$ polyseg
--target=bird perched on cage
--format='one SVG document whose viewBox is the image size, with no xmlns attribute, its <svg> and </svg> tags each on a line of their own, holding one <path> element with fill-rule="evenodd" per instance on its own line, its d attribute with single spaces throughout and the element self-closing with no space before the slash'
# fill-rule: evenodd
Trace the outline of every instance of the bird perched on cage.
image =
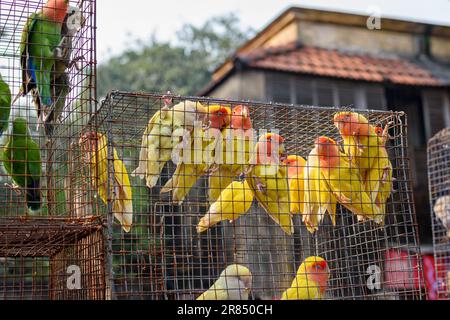
<svg viewBox="0 0 450 320">
<path fill-rule="evenodd" d="M 246 179 L 258 202 L 275 222 L 289 235 L 293 235 L 294 227 L 290 213 L 289 194 L 289 190 L 287 178 L 286 166 L 282 164 L 285 154 L 284 138 L 277 134 L 273 133 L 267 133 L 260 137 L 255 147 L 255 151 L 250 160 L 251 164 L 248 170 L 244 173 L 242 178 L 248 175 Z"/>
<path fill-rule="evenodd" d="M 6 131 L 8 127 L 11 108 L 11 91 L 9 86 L 3 79 L 1 73 L 0 76 L 0 137 L 2 136 L 4 131 Z"/>
<path fill-rule="evenodd" d="M 237 264 L 232 264 L 227 267 L 220 275 L 218 280 L 205 292 L 199 296 L 196 300 L 249 300 L 249 294 L 252 287 L 252 273 L 247 267 Z"/>
<path fill-rule="evenodd" d="M 316 146 L 314 147 L 308 156 L 304 169 L 303 177 L 304 183 L 304 188 L 303 192 L 304 198 L 304 202 L 302 214 L 302 219 L 307 229 L 311 234 L 318 230 L 319 225 L 328 211 L 333 225 L 336 225 L 336 211 L 337 201 L 330 191 L 324 180 L 320 171 L 319 163 L 319 159 Z"/>
<path fill-rule="evenodd" d="M 42 168 L 41 158 L 39 145 L 33 140 L 29 132 L 27 122 L 24 118 L 19 117 L 13 120 L 12 132 L 3 150 L 2 158 L 5 170 L 11 177 L 13 181 L 13 188 L 20 188 L 25 191 L 27 206 L 31 213 L 38 211 L 42 207 L 40 183 Z"/>
<path fill-rule="evenodd" d="M 392 173 L 393 169 L 385 146 L 388 135 L 389 123 L 383 131 L 380 137 L 375 128 L 363 115 L 353 112 L 339 112 L 334 115 L 334 123 L 341 135 L 344 143 L 344 149 L 351 162 L 355 164 L 359 169 L 363 181 L 365 189 L 370 195 L 371 201 L 381 208 L 382 215 L 378 216 L 376 220 L 378 224 L 383 225 L 386 208 L 386 203 L 391 194 L 393 186 L 393 182 Z"/>
<path fill-rule="evenodd" d="M 330 272 L 326 261 L 322 258 L 318 256 L 310 256 L 304 260 L 298 269 L 296 276 L 292 282 L 291 287 L 286 290 L 282 295 L 281 300 L 307 300 L 322 299 L 324 296 L 328 287 L 328 283 Z"/>
<path fill-rule="evenodd" d="M 31 15 L 27 20 L 22 33 L 20 49 L 22 74 L 22 84 L 18 95 L 14 101 L 16 101 L 20 96 L 24 96 L 31 92 L 35 103 L 39 123 L 43 122 L 44 111 L 51 108 L 53 102 L 51 91 L 51 75 L 53 67 L 57 60 L 62 58 L 62 52 L 59 46 L 62 37 L 61 32 L 63 22 L 66 16 L 69 4 L 69 0 L 48 0 L 40 11 Z"/>
<path fill-rule="evenodd" d="M 369 193 L 365 191 L 364 184 L 358 169 L 354 167 L 346 155 L 340 152 L 338 145 L 334 140 L 328 137 L 320 136 L 315 143 L 319 160 L 319 165 L 321 174 L 329 191 L 331 192 L 338 202 L 355 214 L 360 219 L 370 219 L 379 222 L 382 215 L 380 207 L 373 203 Z"/>
<path fill-rule="evenodd" d="M 286 159 L 282 163 L 287 166 L 287 171 L 289 188 L 290 200 L 290 210 L 291 214 L 297 214 L 303 212 L 304 194 L 304 182 L 303 178 L 306 161 L 303 157 L 295 155 L 288 155 Z"/>
<path fill-rule="evenodd" d="M 167 104 L 155 113 L 149 121 L 142 138 L 138 167 L 132 172 L 132 176 L 136 176 L 146 180 L 146 184 L 148 188 L 152 188 L 156 185 L 162 171 L 166 163 L 172 159 L 172 155 L 180 140 L 183 141 L 189 140 L 194 127 L 195 123 L 203 120 L 207 112 L 207 108 L 198 102 L 190 101 L 183 101 L 170 108 Z"/>
<path fill-rule="evenodd" d="M 92 177 L 91 184 L 97 191 L 102 201 L 107 205 L 109 197 L 113 199 L 112 210 L 115 217 L 120 223 L 125 232 L 130 232 L 132 224 L 133 212 L 132 192 L 130 180 L 125 166 L 118 156 L 117 150 L 113 147 L 113 172 L 109 172 L 108 163 L 108 143 L 107 138 L 103 134 L 93 131 L 81 135 L 79 143 L 82 153 L 82 158 L 85 163 L 91 166 Z M 113 184 L 108 193 L 109 175 L 114 174 Z"/>
<path fill-rule="evenodd" d="M 246 180 L 243 181 L 234 181 L 223 190 L 218 198 L 209 208 L 208 212 L 200 220 L 197 226 L 197 232 L 200 233 L 205 231 L 220 222 L 225 220 L 234 221 L 244 214 L 247 213 L 251 206 L 254 198 L 253 193 Z"/>
<path fill-rule="evenodd" d="M 433 209 L 437 218 L 439 219 L 447 231 L 447 237 L 450 237 L 450 195 L 445 195 L 447 196 L 443 196 L 439 197 L 434 206 Z"/>
<path fill-rule="evenodd" d="M 222 131 L 222 154 L 218 154 L 216 158 L 220 163 L 212 165 L 208 181 L 208 192 L 210 204 L 215 202 L 221 193 L 233 180 L 237 176 L 246 170 L 249 161 L 251 149 L 254 144 L 253 139 L 257 139 L 254 133 L 250 116 L 250 111 L 248 106 L 238 105 L 232 108 L 231 124 Z"/>
<path fill-rule="evenodd" d="M 231 108 L 221 105 L 209 105 L 207 109 L 207 128 L 202 129 L 198 128 L 194 133 L 194 137 L 187 141 L 187 145 L 189 150 L 183 149 L 175 171 L 172 177 L 163 187 L 160 192 L 165 193 L 172 191 L 172 197 L 173 201 L 181 205 L 188 193 L 198 180 L 202 176 L 206 174 L 211 166 L 215 163 L 215 153 L 217 144 L 222 138 L 222 130 L 230 124 L 231 118 Z"/>
<path fill-rule="evenodd" d="M 69 69 L 73 66 L 77 66 L 77 62 L 83 58 L 82 56 L 71 59 L 73 48 L 73 38 L 80 29 L 84 22 L 82 13 L 79 7 L 70 6 L 67 10 L 67 13 L 63 22 L 61 30 L 61 36 L 62 38 L 58 46 L 59 50 L 61 50 L 61 58 L 56 60 L 53 66 L 51 74 L 51 92 L 54 102 L 46 115 L 44 115 L 44 127 L 47 136 L 51 136 L 53 132 L 55 121 L 59 120 L 60 117 L 66 102 L 66 97 L 70 90 L 69 74 L 65 71 Z"/>
</svg>

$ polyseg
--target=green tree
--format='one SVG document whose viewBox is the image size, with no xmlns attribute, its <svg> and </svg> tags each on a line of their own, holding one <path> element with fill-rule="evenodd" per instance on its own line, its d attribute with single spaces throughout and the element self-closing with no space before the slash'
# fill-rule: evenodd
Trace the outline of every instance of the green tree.
<svg viewBox="0 0 450 320">
<path fill-rule="evenodd" d="M 238 17 L 234 14 L 228 14 L 223 16 L 212 18 L 199 27 L 189 24 L 184 25 L 177 34 L 177 39 L 174 44 L 159 41 L 154 37 L 147 43 L 139 42 L 135 49 L 128 50 L 98 67 L 98 97 L 103 97 L 110 91 L 116 89 L 130 91 L 165 92 L 169 90 L 177 94 L 195 94 L 210 81 L 212 71 L 254 33 L 251 29 L 242 30 Z"/>
</svg>

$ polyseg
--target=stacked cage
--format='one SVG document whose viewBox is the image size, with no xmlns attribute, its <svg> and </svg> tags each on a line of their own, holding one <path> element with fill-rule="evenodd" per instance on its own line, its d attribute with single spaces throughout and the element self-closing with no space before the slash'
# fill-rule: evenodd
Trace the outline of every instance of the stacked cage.
<svg viewBox="0 0 450 320">
<path fill-rule="evenodd" d="M 433 237 L 434 257 L 436 273 L 437 290 L 438 298 L 448 300 L 450 297 L 450 243 L 449 239 L 450 235 L 450 143 L 450 128 L 446 128 L 438 133 L 428 141 L 428 170 L 431 212 Z"/>
<path fill-rule="evenodd" d="M 91 168 L 84 165 L 78 142 L 80 132 L 86 125 L 95 107 L 95 0 L 71 1 L 16 1 L 2 0 L 0 4 L 0 96 L 1 138 L 0 203 L 0 299 L 100 299 L 105 297 L 103 220 L 97 206 L 98 201 L 91 185 L 87 183 Z"/>
<path fill-rule="evenodd" d="M 340 110 L 336 108 L 324 108 L 139 93 L 113 92 L 107 97 L 91 120 L 99 126 L 95 133 L 89 125 L 84 134 L 84 147 L 92 163 L 102 168 L 97 179 L 108 173 L 108 204 L 104 206 L 108 212 L 107 272 L 112 299 L 280 299 L 423 299 L 422 272 L 409 168 L 406 115 L 400 112 Z M 385 163 L 378 168 L 384 193 L 372 194 L 369 189 L 370 183 L 364 184 L 358 167 L 345 154 L 344 141 L 333 120 L 339 111 L 353 112 L 367 119 L 378 136 Z M 348 163 L 352 177 L 337 177 L 338 183 L 352 182 L 350 193 L 341 196 L 333 179 L 326 178 L 325 165 L 315 163 L 313 148 L 318 149 L 321 140 L 339 150 L 342 163 Z M 234 136 L 224 135 L 237 123 L 245 142 L 232 152 L 231 161 L 223 159 L 217 141 L 222 141 L 222 147 L 234 145 Z M 268 163 L 263 161 L 259 151 L 271 149 Z M 330 198 L 313 198 L 326 190 L 332 191 Z M 243 161 L 233 162 L 237 151 L 244 153 Z M 276 147 L 263 147 L 267 141 L 281 143 Z M 252 136 L 245 136 L 248 129 L 252 130 Z M 366 206 L 361 210 L 354 209 L 359 205 Z M 365 147 L 356 143 L 357 150 Z M 368 198 L 357 198 L 363 194 Z"/>
</svg>

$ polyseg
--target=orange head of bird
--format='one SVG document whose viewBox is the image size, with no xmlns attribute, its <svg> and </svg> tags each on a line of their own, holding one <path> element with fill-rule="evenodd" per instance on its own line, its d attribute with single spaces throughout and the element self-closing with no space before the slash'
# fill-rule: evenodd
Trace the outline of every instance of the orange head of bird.
<svg viewBox="0 0 450 320">
<path fill-rule="evenodd" d="M 208 113 L 206 117 L 206 120 L 209 124 L 209 128 L 219 129 L 220 130 L 224 128 L 230 124 L 231 120 L 231 110 L 229 107 L 222 105 L 210 105 L 208 108 Z"/>
<path fill-rule="evenodd" d="M 315 145 L 317 149 L 317 154 L 320 160 L 322 166 L 329 166 L 338 163 L 340 155 L 339 148 L 335 140 L 324 136 L 318 137 L 315 142 Z"/>
<path fill-rule="evenodd" d="M 259 138 L 257 145 L 257 164 L 279 163 L 280 161 L 284 161 L 286 157 L 285 154 L 285 148 L 284 143 L 285 139 L 281 136 L 277 134 L 273 133 L 266 133 Z"/>
<path fill-rule="evenodd" d="M 250 117 L 250 111 L 248 106 L 240 105 L 236 105 L 232 110 L 231 128 L 235 129 L 248 130 L 252 128 L 252 123 Z"/>
<path fill-rule="evenodd" d="M 329 279 L 330 271 L 327 262 L 322 258 L 317 256 L 313 256 L 305 259 L 299 269 L 298 273 L 306 275 L 308 279 L 317 283 L 322 293 L 326 291 L 327 287 L 327 283 Z"/>
<path fill-rule="evenodd" d="M 306 160 L 303 157 L 295 155 L 289 155 L 283 162 L 287 167 L 288 165 L 288 177 L 291 178 L 298 175 L 303 173 L 303 170 L 306 164 Z"/>
<path fill-rule="evenodd" d="M 45 19 L 49 21 L 61 23 L 63 22 L 67 14 L 67 10 L 69 5 L 69 0 L 48 0 L 46 4 L 44 6 L 42 10 L 42 14 Z"/>
<path fill-rule="evenodd" d="M 368 121 L 365 117 L 360 114 L 353 112 L 340 112 L 335 114 L 333 120 L 335 125 L 339 131 L 342 136 L 361 136 L 369 134 L 369 129 L 370 125 Z"/>
</svg>

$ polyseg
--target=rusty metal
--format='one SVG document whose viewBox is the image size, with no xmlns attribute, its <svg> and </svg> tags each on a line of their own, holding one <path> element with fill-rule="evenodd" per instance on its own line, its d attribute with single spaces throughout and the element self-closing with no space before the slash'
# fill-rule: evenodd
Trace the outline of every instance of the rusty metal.
<svg viewBox="0 0 450 320">
<path fill-rule="evenodd" d="M 428 172 L 432 226 L 433 236 L 434 259 L 436 274 L 436 290 L 439 299 L 446 300 L 450 299 L 450 201 L 450 128 L 446 128 L 438 133 L 428 141 Z"/>
<path fill-rule="evenodd" d="M 32 94 L 21 97 L 13 104 L 8 122 L 9 128 L 3 132 L 0 143 L 2 149 L 12 137 L 12 122 L 19 117 L 26 119 L 31 137 L 39 146 L 42 164 L 42 173 L 40 178 L 41 208 L 33 213 L 28 210 L 25 199 L 26 188 L 11 188 L 12 180 L 2 166 L 0 173 L 0 299 L 106 299 L 105 282 L 104 221 L 98 206 L 95 189 L 90 182 L 91 168 L 81 160 L 82 155 L 78 145 L 79 136 L 96 108 L 96 49 L 95 45 L 96 31 L 96 0 L 71 0 L 69 6 L 78 8 L 83 18 L 75 34 L 70 38 L 71 44 L 64 58 L 69 62 L 61 77 L 68 81 L 69 89 L 61 114 L 54 122 L 53 134 L 48 134 L 42 125 L 37 129 L 38 122 Z M 28 17 L 42 8 L 46 1 L 42 0 L 30 1 L 0 0 L 0 29 L 2 33 L 0 39 L 0 72 L 4 81 L 10 86 L 13 100 L 18 93 L 22 82 L 21 54 L 22 32 Z M 79 267 L 81 274 L 81 289 L 69 289 L 67 285 L 68 268 L 73 265 Z M 53 95 L 63 86 L 61 79 L 51 76 L 54 82 Z"/>
<path fill-rule="evenodd" d="M 393 166 L 395 192 L 389 197 L 385 227 L 371 222 L 360 222 L 344 207 L 338 205 L 337 224 L 334 228 L 327 216 L 313 236 L 307 232 L 300 216 L 294 216 L 294 236 L 287 236 L 254 201 L 250 212 L 231 223 L 224 221 L 202 234 L 197 234 L 196 225 L 209 207 L 206 194 L 208 188 L 207 177 L 201 178 L 181 205 L 174 205 L 170 194 L 161 195 L 159 191 L 173 173 L 175 167 L 171 160 L 167 163 L 156 186 L 149 190 L 144 180 L 130 176 L 133 193 L 133 224 L 130 233 L 123 232 L 118 221 L 111 217 L 110 224 L 110 281 L 114 299 L 193 299 L 209 288 L 226 266 L 233 263 L 242 263 L 253 272 L 252 298 L 278 299 L 291 282 L 299 265 L 309 255 L 320 255 L 328 261 L 331 272 L 326 299 L 425 299 L 422 277 L 422 268 L 412 192 L 407 145 L 407 121 L 404 112 L 358 110 L 374 124 L 386 125 L 391 122 L 390 139 L 386 147 Z M 278 130 L 286 140 L 288 153 L 307 157 L 317 136 L 325 135 L 340 141 L 340 137 L 331 119 L 340 108 L 326 108 L 157 94 L 118 92 L 111 92 L 90 122 L 98 124 L 98 130 L 109 137 L 109 147 L 114 148 L 130 174 L 138 165 L 141 138 L 150 118 L 165 105 L 167 98 L 173 99 L 173 104 L 184 103 L 189 100 L 207 105 L 218 104 L 229 106 L 246 105 L 250 107 L 253 126 L 257 129 Z M 370 270 L 374 265 L 380 272 L 380 288 L 369 288 Z"/>
</svg>

